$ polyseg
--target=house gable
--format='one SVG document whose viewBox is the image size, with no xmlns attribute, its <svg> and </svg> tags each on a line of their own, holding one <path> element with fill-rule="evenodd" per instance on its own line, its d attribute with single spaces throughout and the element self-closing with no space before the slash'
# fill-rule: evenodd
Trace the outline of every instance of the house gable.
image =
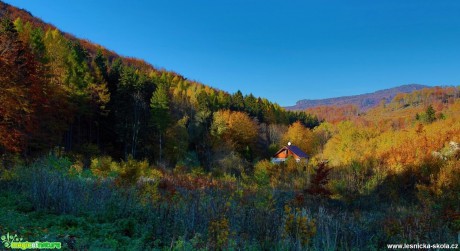
<svg viewBox="0 0 460 251">
<path fill-rule="evenodd" d="M 287 158 L 292 157 L 298 162 L 302 159 L 308 160 L 308 155 L 301 150 L 301 149 L 296 146 L 290 145 L 283 147 L 275 153 L 272 159 L 272 162 L 282 162 L 286 161 Z"/>
</svg>

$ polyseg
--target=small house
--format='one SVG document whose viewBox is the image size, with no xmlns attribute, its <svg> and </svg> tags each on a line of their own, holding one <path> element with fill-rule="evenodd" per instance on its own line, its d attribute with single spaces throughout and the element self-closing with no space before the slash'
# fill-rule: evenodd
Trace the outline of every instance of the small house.
<svg viewBox="0 0 460 251">
<path fill-rule="evenodd" d="M 272 158 L 272 162 L 274 163 L 278 163 L 286 161 L 290 157 L 294 158 L 297 162 L 302 162 L 300 161 L 308 162 L 309 156 L 299 148 L 298 147 L 291 144 L 291 142 L 288 142 L 288 145 L 283 147 L 279 150 L 276 153 Z"/>
</svg>

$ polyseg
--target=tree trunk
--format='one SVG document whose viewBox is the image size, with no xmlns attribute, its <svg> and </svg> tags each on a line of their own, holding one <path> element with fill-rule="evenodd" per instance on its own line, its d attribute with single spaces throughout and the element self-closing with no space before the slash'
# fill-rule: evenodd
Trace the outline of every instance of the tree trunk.
<svg viewBox="0 0 460 251">
<path fill-rule="evenodd" d="M 162 161 L 162 135 L 160 132 L 159 145 L 159 162 L 161 165 Z"/>
</svg>

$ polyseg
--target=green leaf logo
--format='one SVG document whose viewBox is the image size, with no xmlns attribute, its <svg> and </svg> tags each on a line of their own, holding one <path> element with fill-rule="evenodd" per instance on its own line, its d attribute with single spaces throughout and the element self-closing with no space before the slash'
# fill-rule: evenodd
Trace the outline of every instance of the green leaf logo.
<svg viewBox="0 0 460 251">
<path fill-rule="evenodd" d="M 10 248 L 13 241 L 21 241 L 24 239 L 18 237 L 17 234 L 13 235 L 10 235 L 9 232 L 7 234 L 0 237 L 1 240 L 5 248 Z"/>
</svg>

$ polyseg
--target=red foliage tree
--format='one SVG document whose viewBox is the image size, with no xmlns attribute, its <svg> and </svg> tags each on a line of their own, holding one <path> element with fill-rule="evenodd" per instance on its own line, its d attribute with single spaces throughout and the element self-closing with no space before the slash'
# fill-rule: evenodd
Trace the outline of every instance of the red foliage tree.
<svg viewBox="0 0 460 251">
<path fill-rule="evenodd" d="M 45 75 L 40 69 L 33 55 L 25 45 L 21 42 L 12 22 L 9 19 L 5 18 L 1 20 L 0 31 L 0 104 L 0 152 L 24 152 L 28 147 L 36 148 L 42 148 L 45 143 L 48 147 L 59 140 L 59 133 L 64 127 L 62 122 L 65 112 L 64 99 L 59 95 L 59 89 L 53 88 L 46 83 L 43 77 Z"/>
<path fill-rule="evenodd" d="M 326 187 L 328 182 L 329 182 L 329 174 L 332 168 L 328 168 L 326 162 L 321 162 L 315 170 L 315 172 L 313 175 L 310 186 L 304 191 L 307 193 L 315 196 L 322 197 L 328 197 L 332 194 L 330 190 Z"/>
</svg>

